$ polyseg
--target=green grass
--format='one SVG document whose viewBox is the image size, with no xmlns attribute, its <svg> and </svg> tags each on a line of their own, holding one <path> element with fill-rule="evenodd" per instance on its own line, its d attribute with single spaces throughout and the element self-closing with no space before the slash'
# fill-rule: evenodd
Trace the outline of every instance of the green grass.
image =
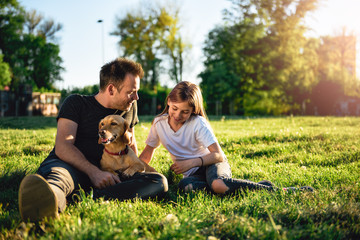
<svg viewBox="0 0 360 240">
<path fill-rule="evenodd" d="M 295 193 L 291 194 L 280 192 L 271 193 L 263 191 L 239 193 L 223 197 L 203 192 L 187 194 L 178 192 L 176 186 L 180 178 L 169 171 L 170 157 L 163 147 L 157 149 L 151 164 L 169 179 L 170 189 L 165 198 L 156 200 L 107 201 L 99 200 L 95 201 L 88 195 L 82 194 L 69 205 L 59 219 L 44 221 L 38 224 L 22 223 L 18 210 L 17 193 L 21 179 L 27 174 L 35 172 L 39 165 L 53 147 L 56 133 L 56 122 L 54 118 L 35 117 L 25 118 L 0 118 L 0 239 L 20 239 L 24 238 L 37 239 L 208 239 L 212 236 L 218 239 L 360 239 L 360 118 L 346 117 L 294 117 L 272 118 L 211 118 L 211 124 L 232 168 L 233 177 L 258 181 L 265 179 L 270 180 L 278 186 L 296 186 L 309 185 L 315 188 L 315 193 Z M 140 152 L 145 147 L 144 142 L 149 131 L 151 118 L 147 117 L 136 128 L 136 136 Z"/>
</svg>

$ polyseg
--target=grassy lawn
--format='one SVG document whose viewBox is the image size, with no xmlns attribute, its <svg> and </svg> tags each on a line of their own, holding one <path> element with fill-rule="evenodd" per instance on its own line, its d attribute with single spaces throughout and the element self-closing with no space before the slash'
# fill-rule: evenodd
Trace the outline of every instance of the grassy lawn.
<svg viewBox="0 0 360 240">
<path fill-rule="evenodd" d="M 360 118 L 344 117 L 294 117 L 272 118 L 211 118 L 210 122 L 232 168 L 233 177 L 255 181 L 266 179 L 270 180 L 277 186 L 298 186 L 309 185 L 315 188 L 315 193 L 253 192 L 245 192 L 223 197 L 203 192 L 186 194 L 177 191 L 177 184 L 180 178 L 169 171 L 170 157 L 163 147 L 157 149 L 151 165 L 168 178 L 170 189 L 165 198 L 156 200 L 144 200 L 138 199 L 121 202 L 115 201 L 92 200 L 89 195 L 83 194 L 74 199 L 59 219 L 44 221 L 38 224 L 23 223 L 18 212 L 17 192 L 22 178 L 27 174 L 35 172 L 39 165 L 53 147 L 56 133 L 56 122 L 54 118 L 36 117 L 22 118 L 0 118 L 0 239 L 20 239 L 24 238 L 47 239 L 360 239 Z M 150 127 L 151 118 L 141 118 L 141 123 L 136 128 L 136 136 L 140 152 L 145 147 L 144 143 Z"/>
</svg>

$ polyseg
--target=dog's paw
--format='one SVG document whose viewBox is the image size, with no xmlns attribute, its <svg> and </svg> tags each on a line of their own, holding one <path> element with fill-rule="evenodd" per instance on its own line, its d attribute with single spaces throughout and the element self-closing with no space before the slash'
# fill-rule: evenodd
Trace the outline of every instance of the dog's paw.
<svg viewBox="0 0 360 240">
<path fill-rule="evenodd" d="M 145 171 L 146 172 L 157 172 L 154 168 L 150 166 L 146 166 Z"/>
<path fill-rule="evenodd" d="M 130 167 L 123 171 L 123 175 L 127 177 L 131 177 L 132 176 L 137 172 L 143 172 L 146 170 L 142 167 Z"/>
</svg>

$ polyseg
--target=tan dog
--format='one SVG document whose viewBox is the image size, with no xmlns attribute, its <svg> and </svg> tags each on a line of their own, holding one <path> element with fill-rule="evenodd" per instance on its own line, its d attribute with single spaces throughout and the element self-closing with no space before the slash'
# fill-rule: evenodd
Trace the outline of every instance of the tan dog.
<svg viewBox="0 0 360 240">
<path fill-rule="evenodd" d="M 125 119 L 118 115 L 109 115 L 100 121 L 99 126 L 99 139 L 98 143 L 104 145 L 104 150 L 100 164 L 102 170 L 117 174 L 116 171 L 120 172 L 126 177 L 132 176 L 137 172 L 156 172 L 156 170 L 144 162 L 139 159 L 134 152 L 128 145 L 131 141 L 131 133 L 127 130 L 129 130 L 129 123 Z"/>
</svg>

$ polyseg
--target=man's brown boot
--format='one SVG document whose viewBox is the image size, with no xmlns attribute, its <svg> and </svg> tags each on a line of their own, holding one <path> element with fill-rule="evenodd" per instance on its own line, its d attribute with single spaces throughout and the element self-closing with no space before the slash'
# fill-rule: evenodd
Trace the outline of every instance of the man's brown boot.
<svg viewBox="0 0 360 240">
<path fill-rule="evenodd" d="M 47 181 L 41 176 L 37 174 L 32 174 L 25 177 L 22 181 L 20 185 L 19 194 L 19 210 L 23 221 L 29 220 L 32 222 L 40 221 L 46 217 L 49 218 L 53 218 L 58 216 L 58 205 L 57 198 Z"/>
</svg>

